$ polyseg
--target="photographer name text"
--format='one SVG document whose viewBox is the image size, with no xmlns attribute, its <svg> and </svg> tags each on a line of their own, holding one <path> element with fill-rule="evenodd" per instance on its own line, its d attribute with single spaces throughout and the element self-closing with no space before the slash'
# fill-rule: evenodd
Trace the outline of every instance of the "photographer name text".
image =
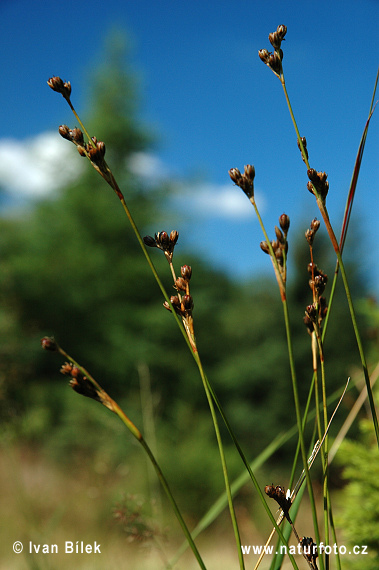
<svg viewBox="0 0 379 570">
<path fill-rule="evenodd" d="M 36 543 L 29 541 L 28 548 L 28 552 L 31 554 L 58 554 L 60 550 L 67 554 L 101 554 L 101 544 L 95 541 L 91 543 L 86 543 L 83 541 L 65 541 L 63 546 L 59 547 L 58 544 Z M 14 550 L 16 552 L 15 547 Z"/>
</svg>

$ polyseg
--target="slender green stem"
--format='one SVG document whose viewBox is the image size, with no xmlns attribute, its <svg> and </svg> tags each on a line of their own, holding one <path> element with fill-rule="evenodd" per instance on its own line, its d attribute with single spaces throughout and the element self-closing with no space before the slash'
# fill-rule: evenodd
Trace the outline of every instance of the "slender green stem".
<svg viewBox="0 0 379 570">
<path fill-rule="evenodd" d="M 219 449 L 229 506 L 235 538 L 237 543 L 240 568 L 244 569 L 244 563 L 242 553 L 240 537 L 231 493 L 229 479 L 225 457 L 222 441 L 212 399 L 207 383 L 204 378 L 204 373 L 198 353 L 192 349 L 190 340 L 187 334 L 173 308 L 171 313 L 173 313 L 185 339 L 198 365 L 200 373 L 203 383 L 211 413 Z M 172 306 L 170 300 L 151 259 L 128 207 L 124 199 L 121 200 L 122 205 L 150 267 L 157 282 L 166 301 Z"/>
<path fill-rule="evenodd" d="M 293 391 L 299 440 L 300 444 L 300 450 L 304 467 L 308 493 L 310 500 L 315 534 L 317 543 L 320 543 L 320 536 L 317 517 L 317 511 L 314 497 L 313 488 L 308 467 L 304 438 L 303 424 L 301 415 L 298 391 L 296 373 L 294 363 L 291 332 L 290 328 L 288 308 L 288 303 L 283 300 L 283 307 L 287 341 Z M 320 556 L 320 562 L 321 570 L 323 570 L 323 561 Z"/>
<path fill-rule="evenodd" d="M 286 288 L 279 267 L 277 260 L 258 209 L 253 195 L 250 200 L 254 208 L 264 236 L 268 245 L 271 259 L 273 264 L 276 277 L 278 282 L 283 308 L 288 350 L 293 391 L 300 448 L 303 464 L 305 470 L 307 485 L 312 507 L 312 511 L 315 528 L 316 539 L 319 539 L 319 534 L 316 507 L 314 499 L 313 490 L 309 472 L 304 439 L 302 420 L 295 367 L 294 362 L 291 333 L 290 328 L 288 306 L 286 295 Z"/>
<path fill-rule="evenodd" d="M 225 424 L 240 454 L 259 493 L 261 499 L 274 525 L 275 521 L 267 504 L 259 485 L 241 448 L 227 419 L 219 401 L 215 393 L 211 387 L 205 374 L 197 351 L 193 350 L 192 346 L 187 334 L 173 308 L 169 298 L 152 261 L 129 209 L 123 197 L 120 200 L 134 232 L 155 278 L 165 299 L 172 308 L 172 312 L 186 342 L 196 363 L 197 363 L 209 403 L 209 395 L 210 393 L 219 410 Z M 238 527 L 235 519 L 234 508 L 231 499 L 230 484 L 225 486 L 228 497 L 229 507 L 231 511 L 232 522 L 236 539 L 239 544 L 239 550 L 240 564 L 243 564 L 242 551 L 240 547 L 240 541 Z M 221 442 L 220 456 L 224 453 L 222 447 L 221 437 L 219 443 L 219 449 Z M 213 403 L 212 402 L 213 412 L 211 407 L 212 418 L 216 418 L 214 411 Z M 297 567 L 291 554 L 290 557 L 295 569 Z M 227 469 L 224 473 L 225 483 L 228 476 Z M 279 535 L 281 535 L 281 530 L 277 528 Z M 219 430 L 217 425 L 216 435 Z M 221 456 L 222 466 L 224 461 Z"/>
<path fill-rule="evenodd" d="M 213 401 L 212 393 L 209 388 L 209 384 L 206 378 L 202 365 L 199 354 L 196 352 L 196 359 L 206 395 L 208 402 L 214 426 L 218 445 L 224 478 L 228 502 L 235 539 L 237 544 L 239 561 L 241 569 L 244 569 L 244 563 L 238 526 L 233 503 L 233 500 L 230 483 L 227 467 L 224 449 L 218 423 Z"/>
<path fill-rule="evenodd" d="M 66 99 L 70 107 L 82 130 L 88 139 L 88 140 L 93 147 L 95 147 L 96 146 L 94 142 L 90 136 L 86 128 L 82 122 L 74 107 L 69 99 Z"/>
<path fill-rule="evenodd" d="M 252 481 L 255 487 L 259 497 L 274 527 L 282 541 L 287 547 L 287 551 L 289 552 L 288 543 L 270 510 L 260 485 L 244 453 L 225 414 L 220 402 L 205 374 L 204 376 L 209 389 L 232 439 Z M 292 554 L 289 553 L 289 557 L 295 570 L 297 566 Z"/>
<path fill-rule="evenodd" d="M 212 397 L 221 412 L 222 408 L 213 390 L 210 389 L 209 383 L 203 371 L 198 354 L 194 350 L 178 316 L 176 314 L 171 304 L 170 299 L 161 281 L 153 263 L 147 251 L 138 229 L 122 194 L 108 166 L 109 176 L 103 176 L 106 181 L 115 191 L 119 198 L 151 270 L 165 299 L 172 308 L 172 312 L 192 354 L 196 362 L 200 364 L 199 368 L 206 392 L 208 400 L 213 410 L 212 416 L 215 417 Z M 232 431 L 224 413 L 220 413 L 230 433 L 233 434 L 232 438 L 246 466 L 248 466 L 248 470 L 258 491 L 262 501 L 272 521 L 284 543 L 286 542 L 269 509 L 262 492 L 240 447 Z M 282 293 L 284 288 L 277 262 L 270 242 L 265 231 L 264 234 L 268 244 L 279 286 Z M 71 103 L 69 102 L 71 108 L 91 143 L 93 142 L 81 121 Z M 233 522 L 237 542 L 240 542 L 238 528 Z M 224 474 L 227 479 L 226 463 L 224 464 L 224 459 L 222 459 Z M 290 555 L 291 561 L 294 568 L 298 568 L 292 556 Z M 240 565 L 243 564 L 241 549 L 239 549 Z M 229 484 L 229 491 L 227 485 L 227 493 L 231 496 Z M 218 439 L 219 430 L 217 426 L 216 433 Z M 232 520 L 236 517 L 232 515 Z M 261 221 L 258 211 L 258 217 Z M 234 511 L 233 505 L 231 511 Z M 224 455 L 222 450 L 221 456 Z"/>
<path fill-rule="evenodd" d="M 339 245 L 330 222 L 328 213 L 324 202 L 319 195 L 316 188 L 313 188 L 317 203 L 324 221 L 328 234 L 336 254 L 342 277 L 354 331 L 365 379 L 373 422 L 377 440 L 379 447 L 379 427 L 376 413 L 375 404 L 371 388 L 370 380 L 368 372 L 366 360 L 361 338 L 358 327 L 356 317 L 346 273 Z M 310 167 L 291 106 L 286 87 L 283 72 L 280 79 L 291 117 L 295 130 L 304 161 L 309 170 Z"/>
<path fill-rule="evenodd" d="M 172 312 L 183 335 L 194 359 L 198 366 L 201 377 L 216 404 L 226 426 L 239 453 L 244 463 L 257 490 L 261 500 L 270 518 L 283 542 L 288 545 L 283 536 L 273 517 L 258 483 L 230 425 L 219 401 L 204 372 L 198 352 L 193 350 L 191 343 L 181 323 L 172 306 L 169 298 L 150 257 L 129 209 L 123 197 L 120 200 L 135 234 L 149 265 L 166 301 L 168 301 L 172 308 Z M 267 241 L 272 252 L 272 258 L 275 260 L 274 265 L 281 280 L 280 274 L 276 259 L 259 213 L 254 201 L 253 205 L 255 208 Z M 296 562 L 291 554 L 289 556 L 295 570 L 297 567 Z M 234 530 L 237 541 L 240 541 L 239 537 L 238 526 Z M 230 486 L 225 490 L 230 493 Z M 117 186 L 117 194 L 120 192 Z M 206 389 L 207 399 L 208 393 Z M 241 554 L 243 549 L 240 549 Z M 233 505 L 232 510 L 234 511 Z"/>
<path fill-rule="evenodd" d="M 321 419 L 320 414 L 319 391 L 319 383 L 317 363 L 317 345 L 316 334 L 314 330 L 312 333 L 312 347 L 314 366 L 314 373 L 315 397 L 316 419 L 319 440 L 321 441 L 322 436 Z"/>
<path fill-rule="evenodd" d="M 329 513 L 329 517 L 332 535 L 333 539 L 333 543 L 337 545 L 338 547 L 338 541 L 336 533 L 336 527 L 335 529 L 334 519 L 332 511 L 331 499 L 330 497 L 329 488 L 328 490 L 328 499 Z M 336 554 L 335 559 L 337 566 L 337 570 L 341 570 L 341 563 L 339 551 L 339 548 L 336 549 Z"/>
<path fill-rule="evenodd" d="M 328 434 L 324 440 L 321 456 L 323 469 L 323 494 L 324 516 L 325 543 L 329 545 L 329 516 L 328 495 L 329 497 L 328 486 Z M 315 333 L 317 339 L 320 362 L 321 370 L 322 400 L 324 423 L 324 433 L 326 433 L 328 423 L 326 390 L 325 367 L 323 347 L 318 326 L 316 324 Z"/>
<path fill-rule="evenodd" d="M 159 480 L 171 504 L 175 514 L 191 548 L 199 564 L 200 568 L 206 570 L 205 565 L 200 555 L 189 530 L 185 523 L 165 477 L 159 465 L 147 443 L 144 439 L 140 431 L 128 417 L 117 403 L 111 398 L 106 393 L 90 373 L 76 361 L 57 344 L 57 351 L 68 360 L 77 366 L 83 374 L 95 387 L 99 391 L 107 396 L 107 400 L 110 404 L 109 408 L 118 416 L 127 428 L 138 441 L 146 452 L 157 474 Z"/>
<path fill-rule="evenodd" d="M 143 438 L 140 442 L 147 454 L 154 467 L 157 474 L 159 480 L 169 500 L 177 518 L 187 539 L 187 540 L 191 547 L 199 564 L 200 568 L 206 570 L 205 565 L 199 553 L 191 535 L 178 507 L 167 482 L 152 452 L 147 444 Z"/>
<path fill-rule="evenodd" d="M 355 310 L 353 304 L 349 287 L 346 273 L 342 258 L 335 235 L 331 226 L 325 205 L 318 199 L 317 202 L 324 219 L 327 229 L 329 235 L 334 247 L 345 289 L 345 292 L 349 308 L 354 331 L 365 379 L 373 422 L 377 440 L 379 447 L 379 428 L 371 386 L 366 359 L 360 334 L 356 318 Z"/>
<path fill-rule="evenodd" d="M 280 271 L 278 262 L 275 255 L 271 242 L 269 239 L 262 219 L 258 208 L 255 201 L 254 195 L 249 199 L 253 206 L 264 237 L 269 249 L 270 256 L 273 266 L 275 274 L 278 284 L 282 300 L 285 299 L 286 294 L 285 291 L 285 285 Z"/>
</svg>

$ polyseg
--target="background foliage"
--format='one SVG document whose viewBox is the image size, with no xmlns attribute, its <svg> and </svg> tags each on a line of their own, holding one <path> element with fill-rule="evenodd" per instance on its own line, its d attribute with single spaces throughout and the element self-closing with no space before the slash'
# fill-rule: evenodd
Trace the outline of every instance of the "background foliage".
<svg viewBox="0 0 379 570">
<path fill-rule="evenodd" d="M 87 367 L 107 391 L 119 400 L 135 423 L 145 427 L 157 442 L 157 452 L 188 514 L 199 516 L 222 490 L 218 456 L 204 394 L 194 364 L 170 314 L 162 308 L 162 298 L 118 201 L 99 176 L 88 167 L 76 181 L 51 198 L 42 200 L 21 216 L 0 220 L 0 330 L 2 338 L 0 360 L 0 397 L 3 443 L 23 444 L 42 452 L 48 460 L 72 468 L 85 462 L 102 463 L 102 472 L 109 475 L 126 462 L 128 484 L 146 494 L 145 467 L 141 455 L 116 419 L 95 403 L 80 398 L 66 387 L 55 355 L 41 352 L 39 338 L 52 334 L 65 349 Z M 264 280 L 259 276 L 248 282 L 235 281 L 210 268 L 194 251 L 180 251 L 180 239 L 174 258 L 178 268 L 185 262 L 193 267 L 191 289 L 195 303 L 195 327 L 205 369 L 248 456 L 255 457 L 274 437 L 293 426 L 295 420 L 281 304 L 274 280 Z M 153 143 L 148 129 L 135 119 L 137 95 L 132 77 L 123 67 L 121 54 L 115 51 L 94 81 L 86 124 L 107 146 L 107 155 L 142 234 L 180 228 L 180 219 L 174 219 L 170 208 L 171 182 L 151 187 L 130 171 L 128 159 L 136 152 L 150 148 Z M 302 322 L 305 306 L 311 302 L 307 271 L 308 249 L 303 233 L 311 220 L 305 220 L 290 229 L 290 304 L 301 399 L 304 404 L 311 377 L 310 339 Z M 327 378 L 329 394 L 345 382 L 358 358 L 343 295 L 337 295 L 326 343 Z M 317 235 L 316 263 L 331 276 L 334 268 L 333 255 L 325 237 Z M 292 456 L 285 447 L 272 458 L 270 478 L 280 458 L 281 478 L 286 477 Z M 350 266 L 354 293 L 363 299 L 366 290 L 353 258 Z M 153 251 L 155 261 L 169 291 L 171 278 L 164 257 Z M 230 451 L 231 473 L 236 474 L 241 471 L 240 459 Z M 353 450 L 346 449 L 346 461 L 350 461 Z M 337 418 L 333 430 L 342 422 Z M 354 396 L 346 397 L 347 406 Z"/>
</svg>

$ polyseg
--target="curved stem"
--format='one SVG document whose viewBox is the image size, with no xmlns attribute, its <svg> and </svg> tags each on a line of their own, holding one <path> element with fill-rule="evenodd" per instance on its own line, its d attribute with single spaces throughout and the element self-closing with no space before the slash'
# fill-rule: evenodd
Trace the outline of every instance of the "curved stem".
<svg viewBox="0 0 379 570">
<path fill-rule="evenodd" d="M 156 472 L 159 480 L 170 502 L 176 516 L 180 524 L 190 546 L 199 564 L 200 568 L 206 570 L 205 565 L 199 553 L 191 535 L 187 527 L 174 498 L 172 494 L 168 484 L 152 452 L 144 439 L 141 439 L 140 442 L 142 446 L 147 454 L 150 460 L 153 465 Z"/>
<path fill-rule="evenodd" d="M 202 570 L 206 570 L 205 565 L 196 546 L 189 530 L 183 518 L 168 484 L 159 465 L 147 443 L 144 439 L 140 431 L 129 418 L 122 409 L 102 388 L 90 373 L 76 361 L 57 344 L 57 351 L 68 360 L 77 366 L 83 374 L 94 386 L 99 391 L 106 396 L 107 402 L 106 406 L 118 416 L 127 428 L 138 441 L 146 452 L 157 474 L 159 480 L 169 500 L 180 525 L 187 540 Z"/>
<path fill-rule="evenodd" d="M 232 523 L 233 529 L 238 550 L 239 563 L 241 570 L 244 569 L 244 563 L 238 526 L 234 508 L 232 495 L 229 477 L 227 467 L 224 449 L 222 441 L 212 396 L 202 365 L 199 354 L 197 352 L 195 359 L 198 365 L 199 370 L 208 402 L 213 422 L 220 455 L 225 484 L 225 486 Z"/>
<path fill-rule="evenodd" d="M 288 351 L 291 371 L 291 375 L 297 422 L 301 456 L 302 458 L 308 493 L 310 499 L 312 510 L 312 514 L 315 533 L 317 543 L 320 543 L 320 536 L 317 517 L 317 513 L 312 484 L 309 471 L 304 439 L 303 423 L 301 415 L 298 391 L 296 373 L 294 363 L 293 352 L 288 310 L 288 305 L 286 301 L 283 301 L 283 307 L 287 341 Z M 323 570 L 323 562 L 321 557 L 320 560 L 320 565 Z"/>
<path fill-rule="evenodd" d="M 375 405 L 370 382 L 364 350 L 356 319 L 355 310 L 353 304 L 340 248 L 329 219 L 329 217 L 325 203 L 318 194 L 317 189 L 313 187 L 313 190 L 316 197 L 316 201 L 322 216 L 330 239 L 336 254 L 342 277 L 349 309 L 357 344 L 365 379 L 376 438 L 379 446 L 379 428 Z M 282 74 L 280 79 L 291 117 L 296 133 L 298 142 L 301 150 L 304 161 L 308 170 L 310 167 L 297 125 L 292 109 L 288 95 L 285 83 L 284 75 Z"/>
</svg>

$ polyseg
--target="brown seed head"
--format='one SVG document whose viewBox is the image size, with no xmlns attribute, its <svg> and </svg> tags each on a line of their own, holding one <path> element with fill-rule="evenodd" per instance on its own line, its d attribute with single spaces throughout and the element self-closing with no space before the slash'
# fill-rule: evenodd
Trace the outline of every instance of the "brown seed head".
<svg viewBox="0 0 379 570">
<path fill-rule="evenodd" d="M 157 247 L 156 239 L 151 236 L 145 236 L 143 239 L 144 242 L 146 246 L 153 247 Z"/>
<path fill-rule="evenodd" d="M 251 199 L 254 195 L 254 185 L 255 169 L 253 165 L 246 165 L 244 168 L 244 175 L 236 168 L 229 169 L 229 175 L 232 181 L 243 190 L 246 195 Z"/>
<path fill-rule="evenodd" d="M 67 125 L 61 125 L 58 130 L 60 135 L 67 140 L 69 140 L 71 143 L 72 141 L 72 132 Z"/>
<path fill-rule="evenodd" d="M 189 281 L 191 278 L 192 274 L 192 270 L 191 266 L 185 265 L 181 267 L 181 274 L 183 278 L 187 281 Z"/>
<path fill-rule="evenodd" d="M 300 539 L 300 543 L 304 551 L 304 554 L 307 559 L 314 564 L 316 563 L 316 560 L 318 556 L 318 552 L 317 545 L 316 545 L 311 537 L 303 537 Z"/>
<path fill-rule="evenodd" d="M 261 60 L 266 64 L 268 64 L 268 60 L 269 58 L 270 52 L 267 51 L 269 50 L 263 49 L 262 49 L 258 51 L 258 54 Z"/>
<path fill-rule="evenodd" d="M 73 368 L 73 366 L 71 363 L 67 363 L 66 361 L 66 363 L 62 365 L 60 372 L 64 375 L 71 375 L 71 372 Z"/>
<path fill-rule="evenodd" d="M 44 350 L 53 351 L 57 351 L 58 349 L 57 343 L 56 343 L 54 338 L 52 337 L 45 337 L 41 339 L 41 345 Z"/>
<path fill-rule="evenodd" d="M 238 168 L 233 168 L 229 170 L 229 175 L 232 181 L 237 185 L 239 185 L 239 183 L 242 177 L 241 173 Z"/>
<path fill-rule="evenodd" d="M 281 40 L 283 40 L 287 32 L 287 27 L 284 25 L 279 25 L 277 28 L 277 33 L 279 36 Z"/>
<path fill-rule="evenodd" d="M 92 145 L 88 145 L 87 149 L 88 155 L 91 161 L 92 162 L 97 165 L 102 164 L 104 160 L 105 150 L 105 143 L 101 141 L 96 140 L 94 148 Z"/>
<path fill-rule="evenodd" d="M 188 281 L 182 278 L 183 277 L 178 277 L 175 282 L 175 288 L 178 290 L 182 291 L 186 291 L 187 289 L 187 287 Z"/>
<path fill-rule="evenodd" d="M 324 202 L 328 193 L 329 188 L 329 184 L 327 180 L 327 174 L 324 172 L 318 172 L 314 169 L 308 169 L 307 173 L 310 180 L 311 184 L 308 181 L 307 187 L 310 192 L 314 194 L 314 187 L 322 200 Z"/>
<path fill-rule="evenodd" d="M 275 32 L 269 34 L 269 40 L 271 44 L 276 50 L 280 50 L 281 43 L 285 36 L 287 31 L 287 27 L 283 25 L 280 25 Z"/>
<path fill-rule="evenodd" d="M 281 45 L 281 40 L 277 32 L 272 32 L 274 33 L 270 33 L 268 37 L 271 44 L 275 49 L 279 49 Z"/>
<path fill-rule="evenodd" d="M 282 60 L 283 55 L 282 50 L 278 50 L 280 51 L 280 56 L 277 51 L 274 52 L 269 56 L 267 64 L 276 75 L 279 76 L 281 72 L 282 66 L 281 62 Z"/>
<path fill-rule="evenodd" d="M 314 286 L 318 296 L 322 295 L 323 291 L 324 292 L 327 281 L 327 277 L 325 280 L 324 276 L 320 275 L 316 275 L 314 279 Z"/>
<path fill-rule="evenodd" d="M 193 309 L 194 305 L 193 300 L 191 295 L 184 295 L 182 299 L 182 305 L 185 311 L 187 312 L 191 312 Z"/>
<path fill-rule="evenodd" d="M 56 76 L 55 76 L 51 78 L 47 81 L 47 82 L 50 88 L 51 88 L 55 91 L 62 94 L 63 97 L 68 101 L 69 101 L 71 93 L 71 86 L 70 82 L 63 82 L 63 81 L 60 77 Z"/>
<path fill-rule="evenodd" d="M 78 128 L 75 128 L 70 131 L 71 136 L 71 140 L 76 144 L 82 146 L 84 146 L 84 139 L 82 131 Z"/>
<path fill-rule="evenodd" d="M 270 252 L 269 247 L 266 241 L 262 241 L 261 243 L 260 241 L 260 247 L 264 253 L 265 252 L 267 254 L 271 253 Z"/>
<path fill-rule="evenodd" d="M 159 247 L 163 250 L 169 250 L 170 246 L 170 239 L 167 233 L 168 232 L 163 231 L 162 232 L 158 232 L 156 235 L 156 240 L 158 248 Z"/>
<path fill-rule="evenodd" d="M 245 165 L 244 170 L 244 175 L 248 181 L 252 183 L 254 182 L 255 174 L 255 168 L 254 166 L 249 164 L 250 165 Z"/>
<path fill-rule="evenodd" d="M 88 397 L 97 401 L 103 403 L 102 398 L 101 398 L 97 389 L 85 376 L 79 375 L 77 376 L 72 376 L 69 384 L 73 389 L 75 391 L 81 395 Z"/>
<path fill-rule="evenodd" d="M 308 330 L 308 333 L 311 334 L 314 330 L 314 325 L 312 320 L 307 313 L 306 313 L 303 319 L 303 321 Z"/>
<path fill-rule="evenodd" d="M 265 487 L 265 493 L 276 501 L 285 513 L 287 513 L 291 505 L 291 499 L 287 495 L 284 489 L 279 485 L 275 487 L 273 485 L 269 485 Z"/>
<path fill-rule="evenodd" d="M 170 243 L 172 248 L 176 245 L 177 241 L 178 241 L 179 233 L 177 230 L 172 230 L 170 234 Z"/>
<path fill-rule="evenodd" d="M 315 321 L 317 312 L 315 307 L 314 304 L 311 304 L 306 307 L 306 315 L 313 321 Z"/>
<path fill-rule="evenodd" d="M 290 224 L 290 220 L 289 216 L 283 213 L 279 218 L 279 223 L 281 228 L 283 232 L 285 237 L 286 237 L 287 234 L 289 229 Z"/>
<path fill-rule="evenodd" d="M 284 243 L 284 236 L 282 232 L 278 227 L 279 226 L 275 226 L 274 231 L 275 229 L 275 234 L 279 243 Z"/>
<path fill-rule="evenodd" d="M 312 246 L 315 236 L 320 226 L 320 221 L 315 218 L 311 221 L 310 228 L 311 229 L 307 229 L 305 233 L 305 236 L 310 246 Z M 311 186 L 311 183 L 307 183 L 310 184 Z"/>
<path fill-rule="evenodd" d="M 265 492 L 269 497 L 273 497 L 275 494 L 275 487 L 272 485 L 269 485 L 265 486 Z"/>
<path fill-rule="evenodd" d="M 312 231 L 313 230 L 307 229 L 305 233 L 305 235 L 307 242 L 311 245 L 313 244 L 314 236 L 314 232 Z"/>
<path fill-rule="evenodd" d="M 302 142 L 305 154 L 305 157 L 302 155 L 302 158 L 305 163 L 305 158 L 307 159 L 309 158 L 307 147 L 307 142 L 305 137 L 301 137 L 301 142 Z M 299 141 L 300 140 L 297 140 L 297 144 L 300 151 L 301 153 L 301 147 Z"/>
<path fill-rule="evenodd" d="M 178 296 L 171 296 L 170 299 L 170 301 L 174 309 L 177 314 L 183 316 L 183 307 L 181 306 L 181 302 Z M 171 309 L 170 305 L 166 302 L 164 304 L 165 308 L 171 310 Z"/>
</svg>

